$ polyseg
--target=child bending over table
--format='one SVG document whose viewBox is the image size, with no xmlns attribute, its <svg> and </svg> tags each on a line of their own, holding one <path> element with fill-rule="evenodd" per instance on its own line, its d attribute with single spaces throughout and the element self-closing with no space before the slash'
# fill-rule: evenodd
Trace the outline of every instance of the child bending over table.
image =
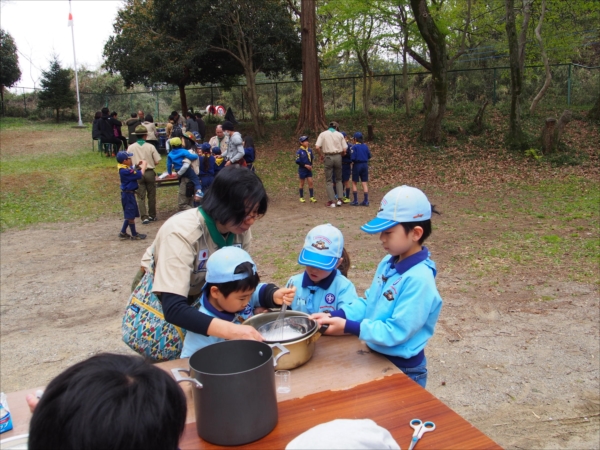
<svg viewBox="0 0 600 450">
<path fill-rule="evenodd" d="M 210 256 L 206 264 L 206 283 L 203 288 L 199 311 L 209 316 L 218 318 L 233 323 L 240 324 L 253 315 L 255 308 L 268 308 L 281 306 L 284 302 L 289 305 L 293 298 L 294 290 L 290 288 L 278 288 L 273 284 L 260 283 L 260 278 L 257 272 L 256 266 L 248 253 L 241 248 L 230 246 L 219 249 Z M 215 336 L 208 336 L 188 331 L 185 337 L 181 358 L 186 358 L 191 356 L 198 350 L 208 345 L 225 340 Z"/>
<path fill-rule="evenodd" d="M 322 324 L 329 324 L 327 335 L 354 334 L 364 341 L 371 350 L 382 354 L 401 370 L 422 387 L 426 387 L 427 371 L 424 349 L 432 335 L 440 313 L 442 301 L 435 284 L 436 267 L 427 248 L 421 245 L 431 233 L 431 216 L 434 209 L 423 192 L 413 187 L 400 186 L 384 195 L 377 217 L 360 228 L 370 234 L 379 233 L 383 247 L 389 254 L 379 264 L 370 288 L 365 292 L 365 296 L 329 314 L 319 313 L 311 316 Z"/>
</svg>

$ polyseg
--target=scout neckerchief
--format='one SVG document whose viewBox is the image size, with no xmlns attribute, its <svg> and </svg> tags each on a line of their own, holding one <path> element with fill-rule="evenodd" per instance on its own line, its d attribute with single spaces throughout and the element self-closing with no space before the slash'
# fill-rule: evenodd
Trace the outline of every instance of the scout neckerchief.
<svg viewBox="0 0 600 450">
<path fill-rule="evenodd" d="M 197 208 L 202 215 L 204 219 L 210 235 L 212 240 L 216 244 L 219 249 L 233 244 L 234 236 L 233 232 L 228 233 L 227 238 L 224 238 L 222 234 L 218 230 L 216 224 L 212 218 L 203 210 L 201 206 Z"/>
<path fill-rule="evenodd" d="M 146 141 L 143 139 L 139 139 L 135 142 L 139 145 L 142 146 Z"/>
<path fill-rule="evenodd" d="M 309 153 L 309 147 L 305 148 L 301 146 L 300 149 L 301 150 L 305 151 L 307 155 L 309 162 L 310 163 L 312 164 L 312 155 L 310 151 Z"/>
<path fill-rule="evenodd" d="M 124 164 L 118 163 L 118 170 L 123 169 L 131 170 L 132 169 L 131 167 Z"/>
</svg>

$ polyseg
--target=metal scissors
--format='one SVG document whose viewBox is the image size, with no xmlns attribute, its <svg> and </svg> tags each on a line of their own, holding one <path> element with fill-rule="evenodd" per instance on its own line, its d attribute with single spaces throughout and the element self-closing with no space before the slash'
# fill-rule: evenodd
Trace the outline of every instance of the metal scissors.
<svg viewBox="0 0 600 450">
<path fill-rule="evenodd" d="M 434 423 L 429 421 L 423 422 L 419 419 L 413 419 L 410 421 L 410 425 L 414 430 L 412 440 L 408 450 L 413 450 L 416 445 L 417 441 L 422 437 L 424 433 L 434 431 L 436 427 Z"/>
</svg>

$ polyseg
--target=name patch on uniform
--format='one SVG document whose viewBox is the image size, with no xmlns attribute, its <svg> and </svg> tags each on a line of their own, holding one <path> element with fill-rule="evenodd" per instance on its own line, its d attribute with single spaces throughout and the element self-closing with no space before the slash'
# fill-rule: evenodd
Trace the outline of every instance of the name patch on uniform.
<svg viewBox="0 0 600 450">
<path fill-rule="evenodd" d="M 331 304 L 334 303 L 335 299 L 335 295 L 331 293 L 328 293 L 325 297 L 325 301 L 327 304 Z"/>
</svg>

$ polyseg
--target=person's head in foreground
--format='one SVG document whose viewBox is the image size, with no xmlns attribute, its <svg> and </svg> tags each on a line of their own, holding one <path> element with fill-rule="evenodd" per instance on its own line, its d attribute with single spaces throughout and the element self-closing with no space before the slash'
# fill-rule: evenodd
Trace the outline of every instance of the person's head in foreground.
<svg viewBox="0 0 600 450">
<path fill-rule="evenodd" d="M 242 311 L 247 307 L 260 280 L 255 264 L 248 253 L 240 248 L 231 246 L 221 248 L 210 256 L 206 265 L 206 282 L 204 289 L 210 304 L 220 312 L 234 313 Z"/>
<path fill-rule="evenodd" d="M 186 398 L 182 390 L 168 373 L 146 362 L 142 357 L 112 354 L 98 354 L 67 369 L 50 382 L 34 411 L 30 424 L 28 449 L 33 450 L 62 449 L 67 450 L 143 449 L 148 450 L 176 450 L 184 429 L 187 410 Z"/>
<path fill-rule="evenodd" d="M 307 148 L 309 145 L 309 137 L 307 136 L 302 136 L 299 138 L 299 142 L 300 144 L 303 148 Z"/>
<path fill-rule="evenodd" d="M 236 234 L 241 234 L 249 230 L 253 223 L 267 212 L 268 202 L 268 196 L 261 180 L 254 172 L 238 165 L 232 165 L 223 168 L 215 177 L 213 182 L 203 197 L 201 205 L 202 209 L 216 224 L 217 229 L 222 233 L 230 232 Z"/>
<path fill-rule="evenodd" d="M 390 255 L 399 257 L 400 261 L 420 251 L 423 243 L 431 234 L 432 229 L 431 222 L 432 213 L 438 213 L 428 200 L 425 194 L 419 189 L 404 185 L 393 189 L 385 195 L 381 202 L 381 205 L 376 217 L 361 227 L 362 230 L 370 234 L 380 233 L 380 239 L 384 248 Z"/>
<path fill-rule="evenodd" d="M 344 248 L 344 239 L 340 230 L 330 224 L 324 224 L 311 229 L 306 236 L 304 245 L 298 257 L 298 264 L 306 266 L 306 273 L 313 283 L 317 284 L 331 275 L 332 272 L 341 267 L 346 256 Z"/>
</svg>

